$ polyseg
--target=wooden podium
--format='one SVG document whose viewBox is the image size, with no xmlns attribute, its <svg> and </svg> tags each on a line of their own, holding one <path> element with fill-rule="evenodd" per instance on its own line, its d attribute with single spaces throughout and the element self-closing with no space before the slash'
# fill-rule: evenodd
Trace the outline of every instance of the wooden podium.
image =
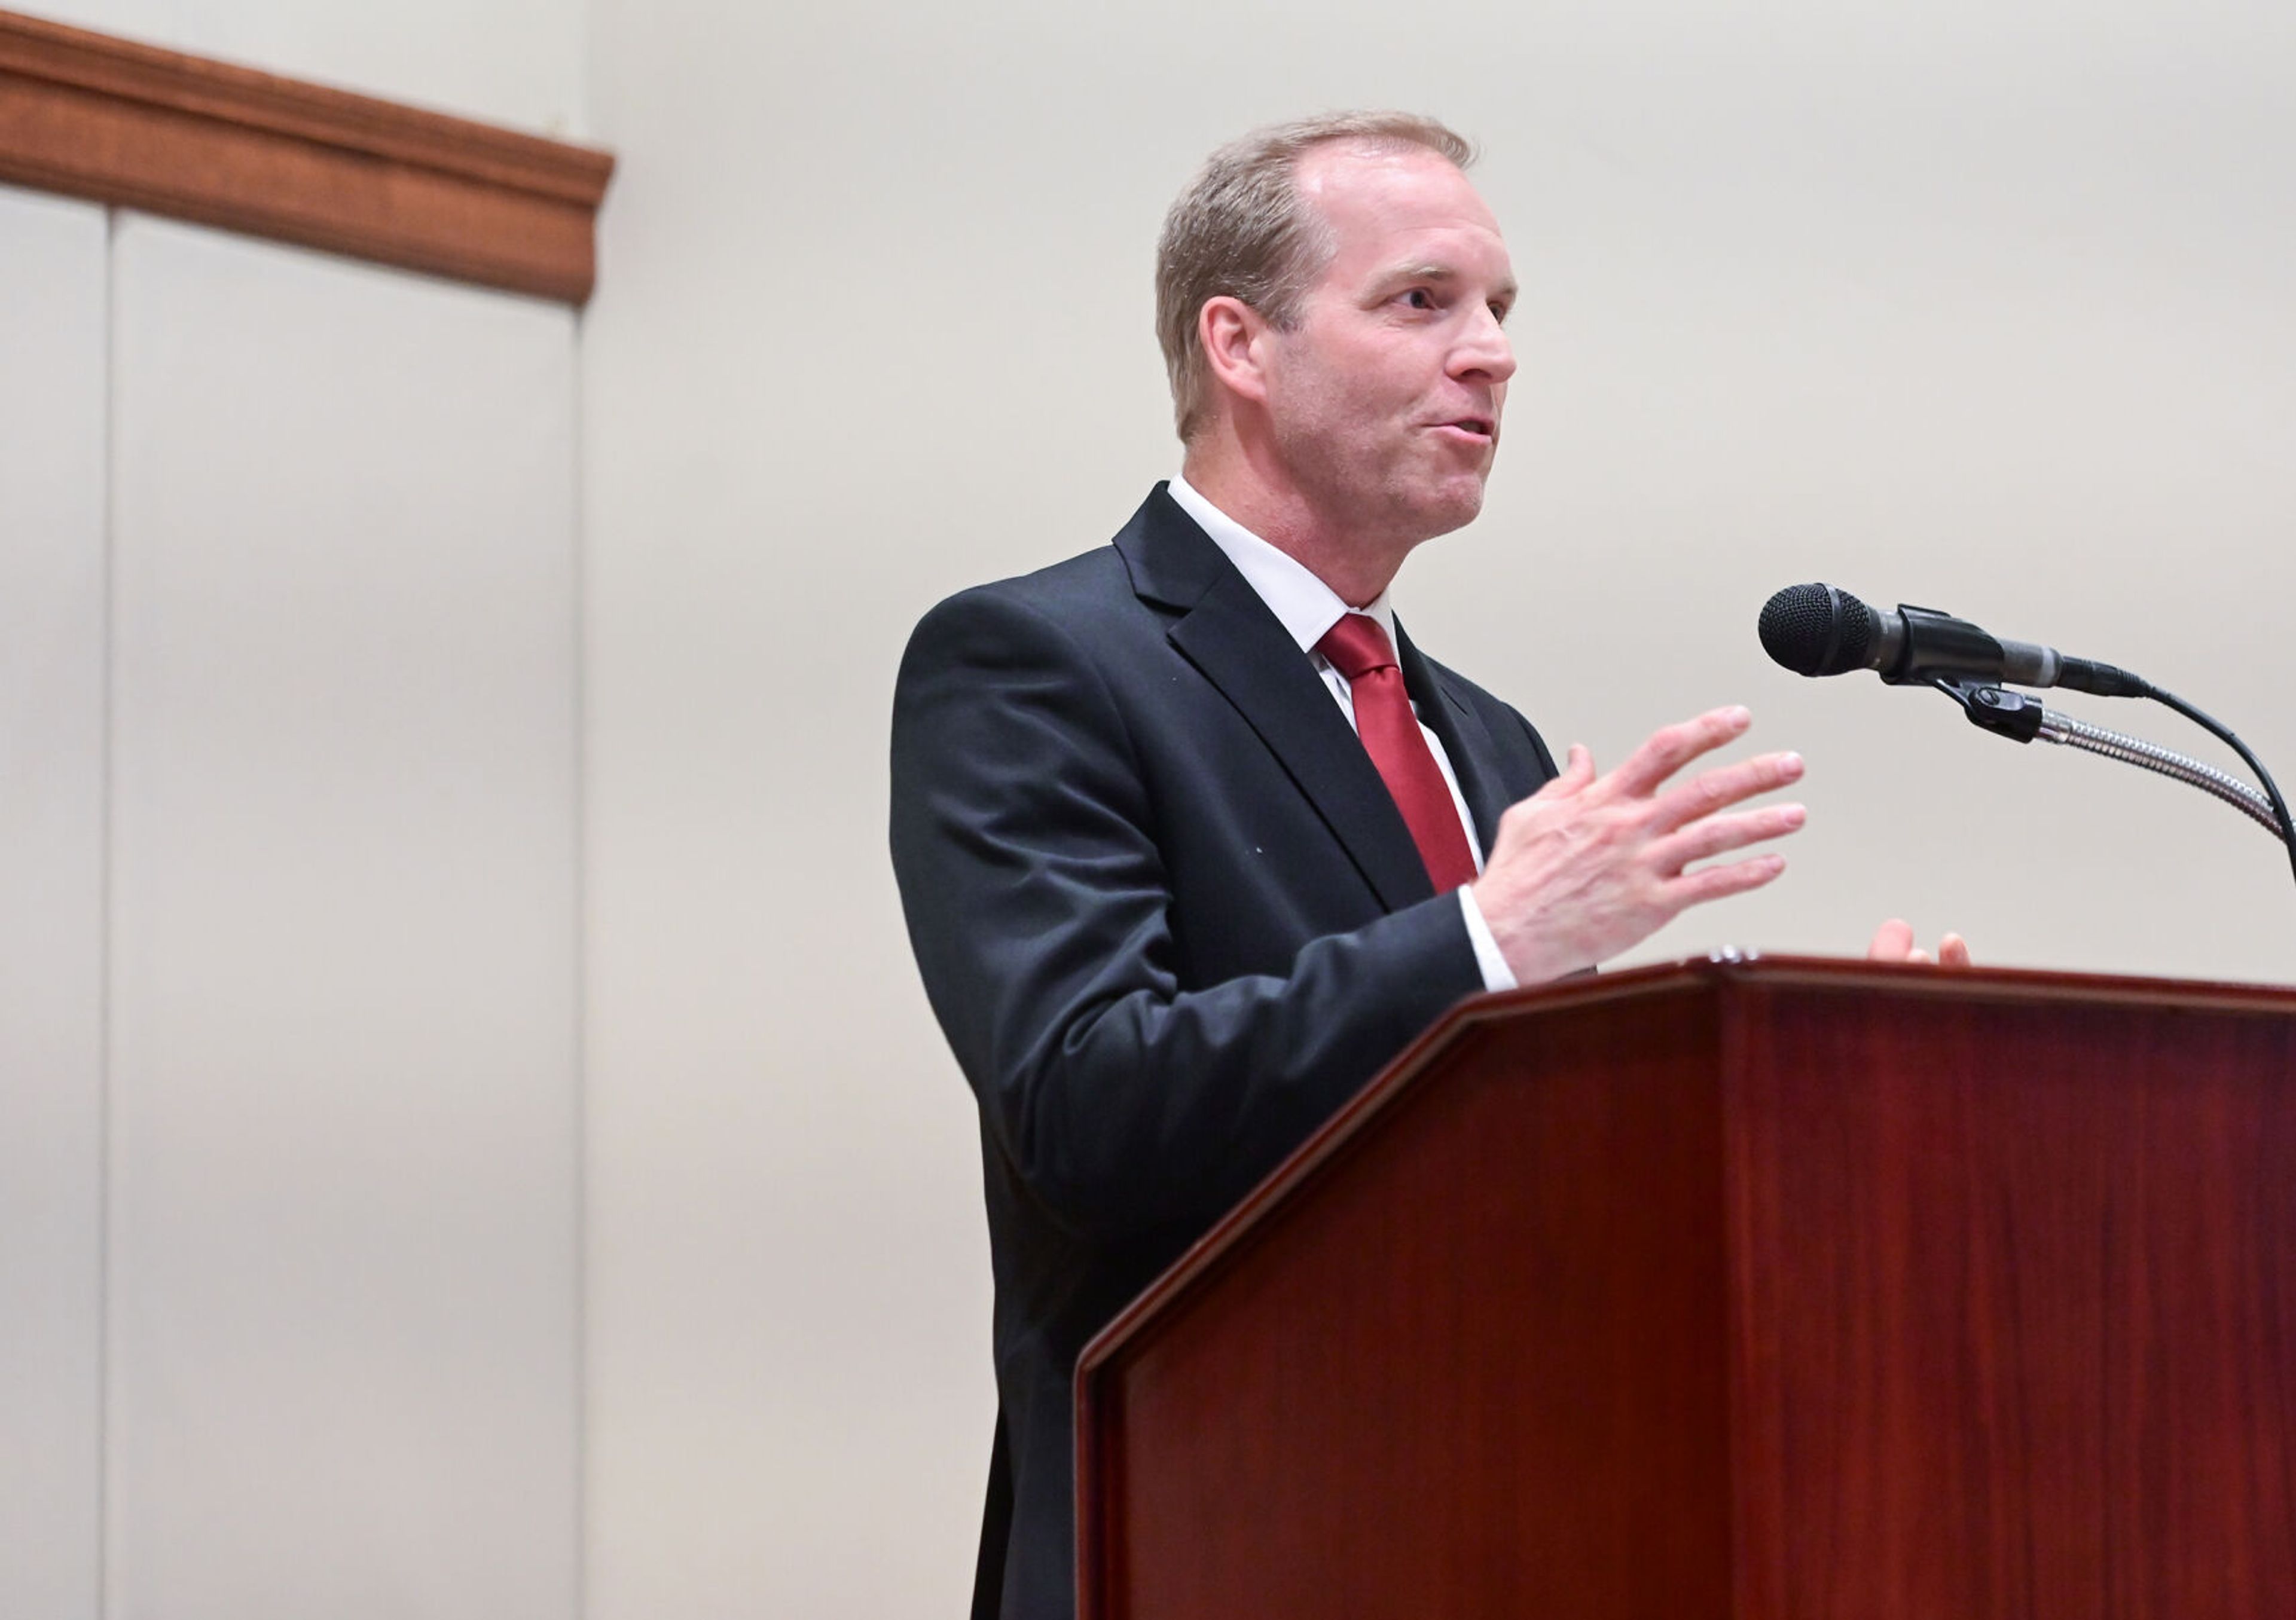
<svg viewBox="0 0 2296 1620">
<path fill-rule="evenodd" d="M 1959 1620 L 1998 1616 L 2296 1617 L 2296 993 L 2227 986 L 1778 959 L 1636 970 L 1470 1002 L 1433 1029 L 1092 1344 L 1078 1368 L 1078 1571 L 1082 1620 L 1447 1620 L 1504 1616 L 1683 1620 Z"/>
</svg>

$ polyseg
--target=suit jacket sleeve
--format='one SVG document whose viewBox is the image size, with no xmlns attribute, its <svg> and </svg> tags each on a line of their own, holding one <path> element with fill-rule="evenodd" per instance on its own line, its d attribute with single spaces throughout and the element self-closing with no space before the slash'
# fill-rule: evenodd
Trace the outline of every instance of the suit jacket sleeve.
<svg viewBox="0 0 2296 1620">
<path fill-rule="evenodd" d="M 1454 1002 L 1482 986 L 1456 896 L 1441 896 L 1300 945 L 1285 973 L 1186 984 L 1169 923 L 1170 881 L 1159 846 L 1160 818 L 1187 814 L 1186 794 L 1143 766 L 1118 693 L 1091 648 L 1034 606 L 987 588 L 952 599 L 927 617 L 913 637 L 897 686 L 891 757 L 891 846 L 913 942 L 930 997 L 981 1108 L 985 1131 L 1051 1216 L 1079 1238 L 1109 1242 L 1168 1223 L 1205 1223 L 1225 1210 Z"/>
</svg>

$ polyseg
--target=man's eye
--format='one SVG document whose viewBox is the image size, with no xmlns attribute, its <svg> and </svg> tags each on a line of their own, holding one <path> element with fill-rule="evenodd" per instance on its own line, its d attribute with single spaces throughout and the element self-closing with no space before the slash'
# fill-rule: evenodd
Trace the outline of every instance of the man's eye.
<svg viewBox="0 0 2296 1620">
<path fill-rule="evenodd" d="M 1428 289 L 1420 288 L 1410 290 L 1404 296 L 1410 307 L 1415 310 L 1433 310 L 1437 306 L 1432 293 Z"/>
<path fill-rule="evenodd" d="M 1504 324 L 1508 315 L 1511 306 L 1505 302 L 1495 300 L 1490 303 L 1488 307 L 1496 323 Z"/>
</svg>

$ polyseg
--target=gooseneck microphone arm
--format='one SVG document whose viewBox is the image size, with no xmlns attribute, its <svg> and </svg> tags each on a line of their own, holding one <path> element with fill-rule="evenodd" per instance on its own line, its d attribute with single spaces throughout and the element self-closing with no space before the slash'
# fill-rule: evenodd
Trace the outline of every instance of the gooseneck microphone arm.
<svg viewBox="0 0 2296 1620">
<path fill-rule="evenodd" d="M 2044 739 L 2164 774 L 2216 797 L 2243 813 L 2277 840 L 2286 841 L 2268 796 L 2229 773 L 2189 757 L 2130 735 L 2089 724 L 2062 713 L 2051 713 L 2040 733 Z"/>
<path fill-rule="evenodd" d="M 1902 605 L 1896 614 L 1873 609 L 1849 593 L 1824 585 L 1805 585 L 1775 593 L 1763 610 L 1759 629 L 1766 650 L 1782 666 L 1809 677 L 1874 668 L 1886 683 L 1927 685 L 1954 699 L 1979 727 L 2024 743 L 2038 740 L 2083 749 L 2169 776 L 2231 804 L 2276 834 L 2296 876 L 2296 824 L 2275 781 L 2251 749 L 2228 728 L 2186 701 L 2116 666 L 2062 656 L 2053 649 L 1994 638 L 1972 624 L 1933 610 Z M 2264 790 L 2172 750 L 2050 710 L 2036 699 L 2007 690 L 2004 683 L 2039 686 L 2061 685 L 2106 696 L 2148 698 L 2161 703 L 2226 741 L 2254 772 Z"/>
<path fill-rule="evenodd" d="M 1954 700 L 1979 728 L 2022 742 L 2039 740 L 2094 753 L 2161 773 L 2198 789 L 2235 807 L 2284 844 L 2291 841 L 2281 822 L 2281 810 L 2271 796 L 2210 765 L 2132 735 L 2085 722 L 2061 710 L 2048 708 L 2037 699 L 1997 686 L 1938 678 L 1926 683 Z M 2270 779 L 2259 766 L 2259 775 L 2268 782 Z"/>
</svg>

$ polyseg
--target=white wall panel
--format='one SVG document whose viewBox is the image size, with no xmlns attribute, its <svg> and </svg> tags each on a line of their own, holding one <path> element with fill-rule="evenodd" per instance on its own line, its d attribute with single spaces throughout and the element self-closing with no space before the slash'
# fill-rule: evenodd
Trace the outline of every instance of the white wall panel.
<svg viewBox="0 0 2296 1620">
<path fill-rule="evenodd" d="M 101 1443 L 103 837 L 105 217 L 102 209 L 0 188 L 0 1615 L 89 1620 L 98 1609 Z"/>
<path fill-rule="evenodd" d="M 115 723 L 109 1561 L 112 1613 L 135 1620 L 282 1615 L 564 1617 L 575 1603 L 578 1441 L 572 358 L 570 311 L 129 217 L 116 238 Z"/>
</svg>

